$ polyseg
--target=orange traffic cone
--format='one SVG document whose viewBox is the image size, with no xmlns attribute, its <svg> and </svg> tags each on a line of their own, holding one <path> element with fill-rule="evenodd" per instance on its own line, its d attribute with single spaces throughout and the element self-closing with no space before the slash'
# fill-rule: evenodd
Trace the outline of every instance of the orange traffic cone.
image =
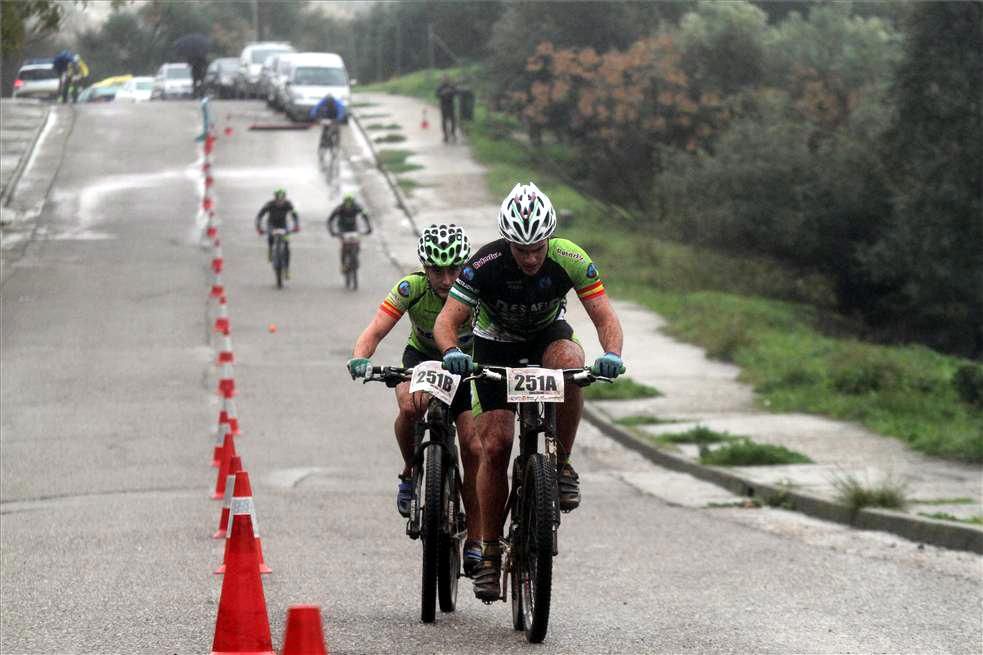
<svg viewBox="0 0 983 655">
<path fill-rule="evenodd" d="M 210 195 L 205 195 L 202 201 L 202 208 L 206 211 L 212 210 L 213 205 L 213 200 Z"/>
<path fill-rule="evenodd" d="M 213 254 L 213 258 L 211 262 L 211 266 L 212 270 L 215 274 L 220 274 L 222 271 L 224 262 L 223 257 L 222 250 L 220 246 L 216 245 Z"/>
<path fill-rule="evenodd" d="M 324 640 L 320 607 L 316 605 L 295 605 L 288 608 L 282 655 L 330 655 Z"/>
<path fill-rule="evenodd" d="M 227 302 L 222 302 L 224 296 L 219 298 L 219 302 L 218 315 L 214 324 L 214 331 L 223 334 L 228 335 L 230 331 L 230 323 L 228 313 Z"/>
<path fill-rule="evenodd" d="M 234 438 L 228 426 L 226 426 L 223 441 L 223 449 L 221 455 L 219 470 L 217 476 L 215 489 L 212 495 L 212 499 L 222 499 L 224 496 L 228 474 L 232 457 L 236 456 L 234 442 Z"/>
<path fill-rule="evenodd" d="M 265 563 L 263 554 L 256 513 L 247 470 L 240 470 L 235 475 L 234 491 L 230 506 L 230 527 L 237 516 L 244 514 L 250 516 L 251 521 L 250 525 L 254 527 L 255 549 L 259 573 L 268 574 L 273 572 Z M 222 565 L 216 569 L 215 574 L 224 574 L 227 570 L 230 553 L 230 539 L 227 539 L 224 559 Z M 231 526 L 229 534 L 231 538 Z"/>
<path fill-rule="evenodd" d="M 248 513 L 233 515 L 230 524 L 226 552 L 226 574 L 223 580 L 211 655 L 232 654 L 251 654 L 274 655 L 262 582 L 256 566 L 257 555 L 251 517 Z"/>
<path fill-rule="evenodd" d="M 228 532 L 228 527 L 231 504 L 233 494 L 235 474 L 242 470 L 241 457 L 237 455 L 230 459 L 229 471 L 227 476 L 223 502 L 218 529 L 213 535 L 214 539 L 226 538 Z"/>
<path fill-rule="evenodd" d="M 214 444 L 213 453 L 213 457 L 211 465 L 218 468 L 221 467 L 224 451 L 225 435 L 231 431 L 228 423 L 222 423 L 220 422 L 217 429 Z"/>
<path fill-rule="evenodd" d="M 226 363 L 221 365 L 221 371 L 218 383 L 218 393 L 225 398 L 231 398 L 236 395 L 233 365 Z"/>
<path fill-rule="evenodd" d="M 233 436 L 240 436 L 240 432 L 236 407 L 233 399 L 223 398 L 222 410 L 220 411 L 219 418 L 220 423 L 228 423 Z"/>
<path fill-rule="evenodd" d="M 219 365 L 226 364 L 234 364 L 234 353 L 232 349 L 231 340 L 230 336 L 227 334 L 222 335 L 222 344 L 217 355 L 216 363 Z"/>
<path fill-rule="evenodd" d="M 219 299 L 221 304 L 226 304 L 221 300 L 225 298 L 225 293 L 224 286 L 222 282 L 221 275 L 215 275 L 210 292 L 210 297 L 212 298 Z"/>
<path fill-rule="evenodd" d="M 425 107 L 422 112 L 421 129 L 425 130 L 429 128 L 429 124 L 427 116 L 427 111 Z"/>
<path fill-rule="evenodd" d="M 206 187 L 210 187 L 214 185 L 214 179 L 209 173 L 205 178 L 204 182 Z"/>
</svg>

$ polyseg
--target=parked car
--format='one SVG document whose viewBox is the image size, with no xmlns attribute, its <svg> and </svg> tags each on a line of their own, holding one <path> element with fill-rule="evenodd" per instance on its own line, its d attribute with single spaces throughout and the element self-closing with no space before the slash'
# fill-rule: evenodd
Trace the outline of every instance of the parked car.
<svg viewBox="0 0 983 655">
<path fill-rule="evenodd" d="M 309 111 L 329 93 L 342 101 L 348 106 L 351 95 L 348 74 L 342 58 L 337 54 L 312 52 L 293 55 L 290 61 L 290 70 L 284 85 L 286 98 L 284 109 L 289 118 L 298 121 L 306 121 Z"/>
<path fill-rule="evenodd" d="M 59 91 L 60 77 L 51 60 L 30 60 L 19 68 L 13 87 L 13 98 L 39 98 L 56 99 Z"/>
<path fill-rule="evenodd" d="M 121 89 L 116 94 L 115 101 L 120 102 L 141 102 L 150 100 L 154 82 L 154 78 L 147 76 L 140 76 L 131 79 L 124 83 Z"/>
<path fill-rule="evenodd" d="M 267 100 L 272 107 L 278 110 L 283 110 L 287 101 L 286 94 L 286 86 L 292 66 L 292 58 L 298 53 L 287 53 L 278 55 L 272 78 L 272 86 L 271 93 L 272 97 Z"/>
<path fill-rule="evenodd" d="M 105 78 L 91 85 L 82 91 L 78 98 L 78 102 L 88 103 L 95 102 L 112 102 L 118 93 L 126 83 L 133 79 L 133 75 L 128 75 L 114 76 Z"/>
<path fill-rule="evenodd" d="M 154 80 L 151 96 L 152 99 L 157 98 L 164 100 L 177 97 L 193 97 L 193 83 L 190 65 L 183 63 L 165 63 L 158 70 Z"/>
<path fill-rule="evenodd" d="M 220 98 L 227 98 L 234 97 L 236 92 L 236 77 L 239 66 L 239 59 L 233 58 L 220 58 L 212 61 L 208 67 L 203 81 L 205 93 Z"/>
<path fill-rule="evenodd" d="M 267 101 L 267 104 L 270 105 L 270 93 L 272 89 L 273 77 L 277 59 L 280 55 L 280 53 L 268 56 L 262 65 L 257 85 L 257 96 Z"/>
<path fill-rule="evenodd" d="M 281 42 L 260 42 L 247 45 L 243 50 L 239 59 L 239 72 L 237 77 L 236 86 L 238 95 L 245 97 L 255 97 L 259 90 L 259 77 L 264 62 L 272 55 L 296 51 L 289 43 Z"/>
</svg>

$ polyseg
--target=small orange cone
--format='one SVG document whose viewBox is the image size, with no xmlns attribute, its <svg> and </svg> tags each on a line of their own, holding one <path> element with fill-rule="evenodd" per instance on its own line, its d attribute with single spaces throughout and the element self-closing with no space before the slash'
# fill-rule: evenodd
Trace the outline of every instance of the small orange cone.
<svg viewBox="0 0 983 655">
<path fill-rule="evenodd" d="M 225 293 L 224 286 L 222 282 L 221 275 L 215 275 L 213 283 L 210 292 L 210 297 L 212 298 L 219 299 L 220 304 L 224 304 Z"/>
<path fill-rule="evenodd" d="M 226 425 L 223 441 L 223 447 L 219 469 L 217 476 L 215 489 L 212 495 L 212 499 L 221 499 L 224 497 L 229 469 L 232 457 L 236 456 L 234 441 L 234 436 Z"/>
<path fill-rule="evenodd" d="M 275 333 L 277 330 L 277 325 L 274 323 L 270 323 L 268 327 L 268 331 L 271 333 Z"/>
<path fill-rule="evenodd" d="M 211 655 L 234 654 L 251 654 L 274 655 L 262 582 L 256 566 L 256 541 L 253 534 L 251 517 L 248 513 L 232 515 L 226 551 L 226 574 L 223 580 Z"/>
<path fill-rule="evenodd" d="M 429 128 L 429 124 L 427 116 L 427 111 L 425 107 L 423 110 L 421 124 L 421 129 L 425 130 Z"/>
<path fill-rule="evenodd" d="M 235 383 L 233 369 L 233 365 L 225 363 L 221 367 L 221 371 L 218 383 L 218 394 L 225 398 L 233 398 L 236 394 Z"/>
<path fill-rule="evenodd" d="M 211 266 L 212 270 L 215 274 L 219 274 L 222 272 L 224 260 L 223 257 L 222 250 L 220 246 L 216 246 L 214 249 L 213 258 L 211 262 Z"/>
<path fill-rule="evenodd" d="M 288 608 L 282 655 L 330 655 L 324 639 L 320 606 L 315 605 L 293 605 Z"/>
<path fill-rule="evenodd" d="M 231 127 L 227 127 L 223 130 L 226 136 L 231 136 L 233 133 L 233 128 Z"/>
<path fill-rule="evenodd" d="M 232 348 L 230 335 L 226 334 L 222 336 L 222 344 L 217 356 L 216 362 L 218 365 L 227 364 L 234 364 L 234 353 Z"/>
<path fill-rule="evenodd" d="M 229 472 L 227 477 L 222 509 L 220 515 L 219 527 L 213 535 L 214 539 L 226 538 L 228 533 L 228 525 L 232 498 L 233 494 L 235 474 L 242 470 L 241 457 L 237 455 L 230 458 Z"/>
<path fill-rule="evenodd" d="M 210 174 L 205 176 L 205 187 L 209 187 L 213 186 L 214 183 L 214 179 Z"/>
<path fill-rule="evenodd" d="M 219 302 L 218 315 L 214 324 L 214 331 L 223 334 L 228 335 L 230 331 L 230 322 L 228 312 L 227 303 L 222 301 L 224 297 L 220 297 Z"/>
<path fill-rule="evenodd" d="M 230 427 L 227 421 L 225 424 L 220 422 L 217 429 L 213 452 L 212 467 L 221 467 L 224 451 L 225 435 L 230 433 Z"/>
<path fill-rule="evenodd" d="M 213 200 L 210 196 L 206 195 L 202 201 L 202 208 L 206 211 L 212 210 L 213 205 Z"/>
<path fill-rule="evenodd" d="M 273 571 L 266 565 L 264 560 L 256 513 L 247 470 L 240 470 L 235 475 L 234 491 L 230 506 L 230 530 L 228 534 L 231 539 L 231 526 L 236 516 L 248 515 L 251 521 L 250 525 L 254 527 L 255 549 L 259 573 L 268 574 Z M 224 574 L 227 570 L 230 553 L 230 539 L 227 539 L 224 559 L 222 564 L 215 570 L 215 574 Z"/>
</svg>

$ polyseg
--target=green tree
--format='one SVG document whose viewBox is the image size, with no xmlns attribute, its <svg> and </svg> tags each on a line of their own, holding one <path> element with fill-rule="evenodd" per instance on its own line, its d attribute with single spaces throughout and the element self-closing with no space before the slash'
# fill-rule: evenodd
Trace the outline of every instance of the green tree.
<svg viewBox="0 0 983 655">
<path fill-rule="evenodd" d="M 684 53 L 682 64 L 694 87 L 729 95 L 746 88 L 757 86 L 763 78 L 765 54 L 765 41 L 768 30 L 767 14 L 749 2 L 704 2 L 699 2 L 695 11 L 688 13 L 682 18 L 678 32 L 680 45 Z"/>
<path fill-rule="evenodd" d="M 913 10 L 907 24 L 908 45 L 892 91 L 895 107 L 892 128 L 885 138 L 885 156 L 891 167 L 895 206 L 890 226 L 867 256 L 871 275 L 894 289 L 880 304 L 888 316 L 911 327 L 916 335 L 939 346 L 983 356 L 983 189 L 983 4 L 976 2 L 919 3 Z"/>
</svg>

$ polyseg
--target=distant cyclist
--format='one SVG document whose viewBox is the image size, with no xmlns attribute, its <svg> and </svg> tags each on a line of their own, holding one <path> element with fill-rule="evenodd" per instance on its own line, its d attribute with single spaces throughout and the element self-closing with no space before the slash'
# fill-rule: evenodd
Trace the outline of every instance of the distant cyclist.
<svg viewBox="0 0 983 655">
<path fill-rule="evenodd" d="M 372 225 L 369 217 L 357 202 L 352 194 L 346 194 L 342 203 L 335 208 L 326 220 L 327 229 L 332 236 L 342 237 L 342 255 L 345 247 L 344 235 L 356 234 L 360 232 L 358 225 L 358 216 L 362 217 L 366 227 L 363 233 L 369 235 L 372 231 Z"/>
<path fill-rule="evenodd" d="M 286 197 L 286 192 L 283 188 L 279 188 L 274 191 L 274 198 L 263 205 L 256 217 L 256 229 L 259 236 L 268 233 L 268 260 L 272 261 L 272 252 L 273 240 L 272 229 L 288 229 L 287 220 L 288 214 L 292 216 L 293 222 L 293 233 L 300 230 L 298 214 L 292 204 Z M 289 268 L 290 258 L 289 243 L 287 240 L 286 244 L 285 278 L 290 279 Z M 264 215 L 268 215 L 267 222 L 267 230 L 263 229 L 262 223 Z"/>
<path fill-rule="evenodd" d="M 339 124 L 346 122 L 347 116 L 345 105 L 340 99 L 335 98 L 332 94 L 327 94 L 318 104 L 311 108 L 309 115 L 310 120 L 325 119 L 326 121 L 322 128 L 321 141 L 321 147 L 328 148 L 339 145 L 340 135 Z"/>
<path fill-rule="evenodd" d="M 452 225 L 432 225 L 425 229 L 418 243 L 418 255 L 424 271 L 411 273 L 398 281 L 380 306 L 374 318 L 358 338 L 347 366 L 353 379 L 365 377 L 371 366 L 370 357 L 404 314 L 409 314 L 411 325 L 409 338 L 402 357 L 403 367 L 412 367 L 424 361 L 441 360 L 441 354 L 433 338 L 434 323 L 463 264 L 470 256 L 470 242 L 462 227 Z M 451 414 L 456 422 L 464 471 L 463 490 L 468 536 L 464 550 L 464 570 L 468 575 L 481 564 L 480 525 L 474 487 L 479 459 L 480 448 L 472 428 L 470 384 L 460 384 L 451 406 Z M 405 382 L 395 387 L 399 413 L 395 422 L 396 439 L 404 461 L 396 498 L 397 509 L 403 517 L 409 516 L 413 495 L 413 487 L 410 475 L 413 457 L 414 425 L 420 416 L 409 392 L 409 383 Z M 463 327 L 458 337 L 463 348 L 468 349 L 472 338 L 470 324 Z"/>
<path fill-rule="evenodd" d="M 476 360 L 479 364 L 505 366 L 539 365 L 554 369 L 583 367 L 586 355 L 565 318 L 566 295 L 574 289 L 595 327 L 604 354 L 593 363 L 594 373 L 614 379 L 622 372 L 622 327 L 605 293 L 599 270 L 585 251 L 569 240 L 552 237 L 557 224 L 555 211 L 548 197 L 532 183 L 516 185 L 500 206 L 498 223 L 501 239 L 489 243 L 472 255 L 460 274 L 435 325 L 435 339 L 443 354 L 444 365 L 451 373 L 468 374 Z M 515 405 L 507 403 L 504 385 L 478 379 L 473 384 L 476 432 L 483 446 L 476 488 L 481 506 L 483 563 L 474 576 L 475 595 L 488 602 L 500 598 L 501 537 L 508 492 L 508 468 L 514 435 Z M 565 388 L 565 400 L 557 410 L 558 451 L 557 456 L 558 505 L 563 512 L 576 508 L 581 502 L 579 477 L 569 462 L 583 406 L 581 387 L 571 384 Z M 471 324 L 474 311 L 474 358 L 459 347 L 457 334 L 463 324 Z"/>
<path fill-rule="evenodd" d="M 89 76 L 90 72 L 88 67 L 84 60 L 76 53 L 67 66 L 65 73 L 65 82 L 62 88 L 62 102 L 67 104 L 70 93 L 73 104 L 77 101 L 82 83 Z"/>
</svg>

